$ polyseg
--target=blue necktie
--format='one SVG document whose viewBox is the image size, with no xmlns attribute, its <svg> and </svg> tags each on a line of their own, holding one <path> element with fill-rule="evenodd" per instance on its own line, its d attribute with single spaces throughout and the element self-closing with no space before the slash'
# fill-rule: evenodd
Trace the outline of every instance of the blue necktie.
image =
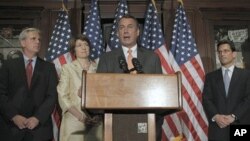
<svg viewBox="0 0 250 141">
<path fill-rule="evenodd" d="M 229 71 L 229 69 L 226 69 L 225 71 L 224 78 L 224 82 L 226 94 L 226 97 L 228 95 L 228 91 L 230 82 Z"/>
</svg>

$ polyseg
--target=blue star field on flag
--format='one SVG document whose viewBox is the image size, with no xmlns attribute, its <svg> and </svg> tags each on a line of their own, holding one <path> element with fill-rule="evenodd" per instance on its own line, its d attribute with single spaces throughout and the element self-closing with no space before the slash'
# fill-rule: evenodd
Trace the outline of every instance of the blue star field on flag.
<svg viewBox="0 0 250 141">
<path fill-rule="evenodd" d="M 160 47 L 165 44 L 164 38 L 160 22 L 157 16 L 157 11 L 151 1 L 148 6 L 148 8 L 146 12 L 144 25 L 144 29 L 141 38 L 141 43 L 142 47 L 144 47 L 148 49 L 154 50 Z"/>
<path fill-rule="evenodd" d="M 88 16 L 87 17 L 87 18 L 84 29 L 84 33 L 83 34 L 87 36 L 90 41 L 90 58 L 93 59 L 93 60 L 98 58 L 105 50 L 103 42 L 103 38 L 101 26 L 100 21 L 100 16 L 98 7 L 97 0 L 92 0 L 91 3 L 91 8 Z"/>
<path fill-rule="evenodd" d="M 66 53 L 69 52 L 70 48 L 69 45 L 69 41 L 71 37 L 71 31 L 70 27 L 68 13 L 67 15 L 66 11 L 60 11 L 58 15 L 58 18 L 54 27 L 54 28 L 49 45 L 47 52 L 45 56 L 45 60 L 52 62 L 53 60 Z"/>
<path fill-rule="evenodd" d="M 114 23 L 113 24 L 111 32 L 110 37 L 108 44 L 111 50 L 115 48 L 117 48 L 121 47 L 121 45 L 118 37 L 116 33 L 117 33 L 118 26 L 118 22 L 121 17 L 127 14 L 128 14 L 128 8 L 126 0 L 120 0 L 120 1 L 116 10 Z"/>
<path fill-rule="evenodd" d="M 171 47 L 171 51 L 173 55 L 175 58 L 176 62 L 180 65 L 184 64 L 186 62 L 196 55 L 198 54 L 198 52 L 196 48 L 196 44 L 193 37 L 192 36 L 191 30 L 186 17 L 186 14 L 182 6 L 180 5 L 178 9 L 177 9 L 175 21 L 172 38 Z"/>
</svg>

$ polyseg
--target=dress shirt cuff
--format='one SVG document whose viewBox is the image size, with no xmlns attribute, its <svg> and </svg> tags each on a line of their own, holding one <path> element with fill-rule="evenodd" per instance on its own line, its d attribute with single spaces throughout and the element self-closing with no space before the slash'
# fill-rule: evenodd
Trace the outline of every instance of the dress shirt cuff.
<svg viewBox="0 0 250 141">
<path fill-rule="evenodd" d="M 215 116 L 213 116 L 211 120 L 213 121 L 211 122 L 215 122 Z"/>
<path fill-rule="evenodd" d="M 235 118 L 234 119 L 235 122 L 237 120 L 237 118 L 234 114 L 231 114 L 231 117 Z"/>
</svg>

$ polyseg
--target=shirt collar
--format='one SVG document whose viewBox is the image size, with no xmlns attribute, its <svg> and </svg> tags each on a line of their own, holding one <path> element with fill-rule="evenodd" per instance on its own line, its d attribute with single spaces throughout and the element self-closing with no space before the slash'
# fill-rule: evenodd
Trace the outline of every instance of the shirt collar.
<svg viewBox="0 0 250 141">
<path fill-rule="evenodd" d="M 26 64 L 30 59 L 30 58 L 29 58 L 25 55 L 23 53 L 24 60 Z M 33 61 L 35 63 L 37 59 L 37 56 L 36 56 L 32 58 L 31 58 Z"/>
<path fill-rule="evenodd" d="M 235 65 L 230 66 L 229 68 L 227 68 L 223 66 L 222 65 L 222 70 L 224 73 L 226 69 L 229 69 L 230 72 L 234 72 L 233 71 L 235 67 Z"/>
<path fill-rule="evenodd" d="M 126 55 L 129 49 L 128 47 L 122 46 L 123 51 Z M 135 45 L 131 48 L 130 48 L 132 51 L 132 53 L 136 51 L 137 49 L 137 44 Z"/>
</svg>

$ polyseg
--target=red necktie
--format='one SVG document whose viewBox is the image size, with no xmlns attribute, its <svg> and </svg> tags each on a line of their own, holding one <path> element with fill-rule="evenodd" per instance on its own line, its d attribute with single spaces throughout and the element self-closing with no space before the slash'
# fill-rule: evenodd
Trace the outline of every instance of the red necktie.
<svg viewBox="0 0 250 141">
<path fill-rule="evenodd" d="M 29 58 L 28 63 L 26 67 L 26 72 L 27 80 L 29 88 L 30 88 L 31 81 L 32 77 L 33 70 L 32 61 L 34 60 L 30 59 Z"/>
</svg>

